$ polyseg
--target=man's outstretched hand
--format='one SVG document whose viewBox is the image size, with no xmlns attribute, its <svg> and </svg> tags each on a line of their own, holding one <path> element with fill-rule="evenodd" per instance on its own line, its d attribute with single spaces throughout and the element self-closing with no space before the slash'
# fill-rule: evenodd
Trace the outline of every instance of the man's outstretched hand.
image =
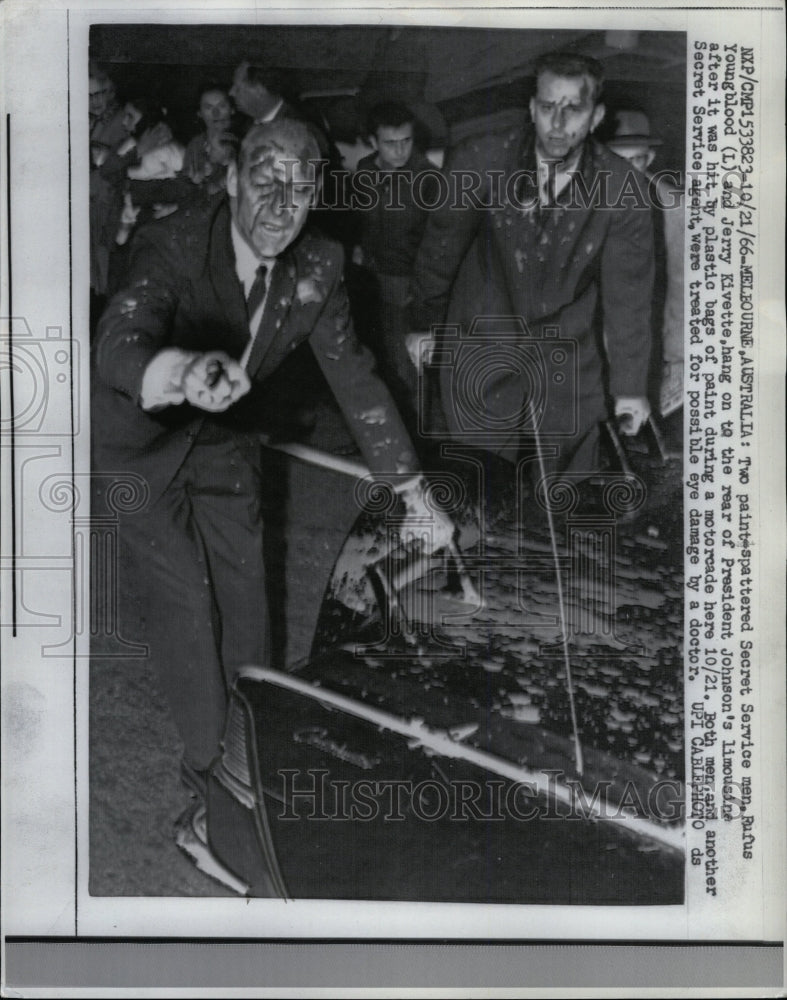
<svg viewBox="0 0 787 1000">
<path fill-rule="evenodd" d="M 181 386 L 186 400 L 192 405 L 209 412 L 223 412 L 250 390 L 251 382 L 244 368 L 235 360 L 222 351 L 209 351 L 195 356 L 184 369 Z"/>
</svg>

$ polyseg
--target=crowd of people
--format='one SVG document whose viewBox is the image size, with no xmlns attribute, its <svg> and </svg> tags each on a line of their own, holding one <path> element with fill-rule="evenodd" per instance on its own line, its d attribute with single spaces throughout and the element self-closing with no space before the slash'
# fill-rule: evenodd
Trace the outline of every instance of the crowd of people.
<svg viewBox="0 0 787 1000">
<path fill-rule="evenodd" d="M 165 110 L 141 96 L 119 101 L 110 77 L 96 66 L 90 70 L 92 324 L 94 329 L 93 441 L 95 469 L 143 476 L 150 494 L 145 513 L 125 516 L 120 531 L 124 569 L 136 579 L 144 631 L 184 745 L 182 777 L 194 794 L 204 795 L 206 772 L 220 750 L 228 688 L 240 666 L 270 659 L 263 562 L 259 422 L 270 380 L 300 346 L 307 343 L 372 474 L 386 480 L 402 501 L 402 535 L 413 534 L 431 552 L 450 542 L 454 525 L 431 503 L 422 465 L 425 442 L 434 436 L 473 441 L 516 461 L 538 451 L 541 471 L 588 477 L 602 468 L 598 425 L 616 418 L 623 434 L 636 434 L 649 416 L 648 379 L 652 356 L 656 207 L 647 175 L 654 146 L 644 129 L 615 136 L 621 153 L 632 136 L 646 149 L 644 159 L 624 159 L 594 136 L 604 117 L 602 69 L 592 58 L 555 52 L 540 58 L 528 120 L 491 120 L 452 145 L 441 171 L 415 146 L 415 115 L 395 100 L 371 107 L 365 132 L 371 152 L 356 165 L 349 203 L 330 132 L 287 95 L 282 73 L 242 62 L 228 87 L 211 80 L 194 101 L 200 130 L 185 147 L 174 139 Z M 369 328 L 357 332 L 352 319 L 363 313 Z M 366 298 L 361 311 L 347 287 Z"/>
</svg>

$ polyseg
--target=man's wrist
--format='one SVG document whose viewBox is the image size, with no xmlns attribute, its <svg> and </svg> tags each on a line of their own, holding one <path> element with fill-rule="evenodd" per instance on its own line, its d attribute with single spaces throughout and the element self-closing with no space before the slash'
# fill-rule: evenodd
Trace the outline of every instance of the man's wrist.
<svg viewBox="0 0 787 1000">
<path fill-rule="evenodd" d="M 423 492 L 426 484 L 423 473 L 419 472 L 412 475 L 412 476 L 394 485 L 393 489 L 396 494 L 402 496 L 406 494 L 418 492 Z"/>
<path fill-rule="evenodd" d="M 197 352 L 185 351 L 179 348 L 165 348 L 157 353 L 150 361 L 143 376 L 139 397 L 139 404 L 143 410 L 151 411 L 170 405 L 178 405 L 184 401 L 183 378 L 188 365 L 198 356 Z"/>
<path fill-rule="evenodd" d="M 394 491 L 401 499 L 405 507 L 408 512 L 414 508 L 423 504 L 425 494 L 427 486 L 426 480 L 422 473 L 418 473 L 394 487 Z"/>
</svg>

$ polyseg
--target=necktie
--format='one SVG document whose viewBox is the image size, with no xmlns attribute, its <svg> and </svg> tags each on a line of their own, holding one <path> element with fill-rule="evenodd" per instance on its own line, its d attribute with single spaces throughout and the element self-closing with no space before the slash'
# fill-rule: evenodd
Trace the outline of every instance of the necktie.
<svg viewBox="0 0 787 1000">
<path fill-rule="evenodd" d="M 547 190 L 548 204 L 550 208 L 556 207 L 557 203 L 556 192 L 556 170 L 550 170 L 547 183 Z"/>
<path fill-rule="evenodd" d="M 548 161 L 546 165 L 547 169 L 547 175 L 543 187 L 543 203 L 545 207 L 552 208 L 556 206 L 556 178 L 557 164 L 552 161 Z"/>
<path fill-rule="evenodd" d="M 250 323 L 255 313 L 264 299 L 266 294 L 266 286 L 267 266 L 261 263 L 257 268 L 253 283 L 247 298 L 247 311 Z"/>
</svg>

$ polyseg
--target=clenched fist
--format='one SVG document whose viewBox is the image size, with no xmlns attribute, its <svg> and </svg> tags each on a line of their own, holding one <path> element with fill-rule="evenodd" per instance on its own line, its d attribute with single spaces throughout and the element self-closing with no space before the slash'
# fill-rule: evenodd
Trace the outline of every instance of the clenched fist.
<svg viewBox="0 0 787 1000">
<path fill-rule="evenodd" d="M 191 362 L 185 367 L 181 385 L 186 401 L 197 407 L 210 412 L 223 412 L 248 392 L 251 387 L 251 382 L 244 368 L 235 360 L 222 351 L 209 351 L 195 356 Z"/>
<path fill-rule="evenodd" d="M 650 415 L 650 406 L 647 399 L 643 397 L 618 397 L 615 401 L 615 415 L 618 419 L 620 433 L 626 436 L 636 436 Z"/>
</svg>

